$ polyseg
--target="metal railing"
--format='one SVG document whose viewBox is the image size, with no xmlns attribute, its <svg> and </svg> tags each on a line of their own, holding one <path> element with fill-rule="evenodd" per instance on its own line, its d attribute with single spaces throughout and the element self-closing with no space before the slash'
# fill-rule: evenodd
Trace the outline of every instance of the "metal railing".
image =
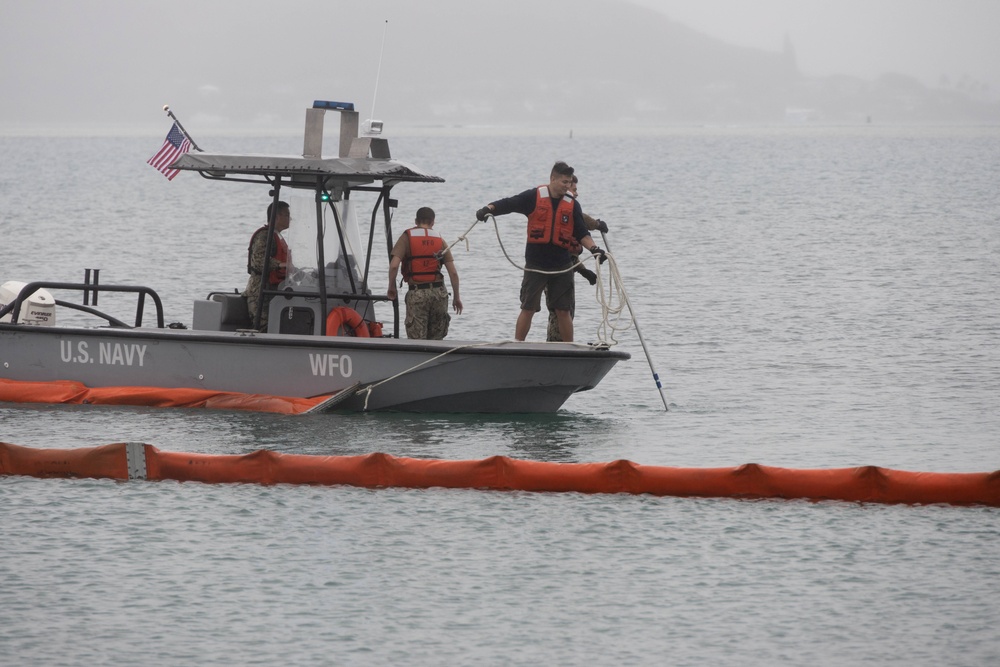
<svg viewBox="0 0 1000 667">
<path fill-rule="evenodd" d="M 82 292 L 84 296 L 84 305 L 57 300 L 55 304 L 88 313 L 104 319 L 113 326 L 131 328 L 129 325 L 88 305 L 88 298 L 92 295 L 95 306 L 98 292 L 114 292 L 133 293 L 138 295 L 136 307 L 134 328 L 142 326 L 146 295 L 150 297 L 156 309 L 157 328 L 164 328 L 163 306 L 160 298 L 156 292 L 149 288 L 141 286 L 117 285 L 39 281 L 26 284 L 13 301 L 0 309 L 0 319 L 10 313 L 12 324 L 17 324 L 22 304 L 39 289 L 54 290 L 73 290 Z"/>
</svg>

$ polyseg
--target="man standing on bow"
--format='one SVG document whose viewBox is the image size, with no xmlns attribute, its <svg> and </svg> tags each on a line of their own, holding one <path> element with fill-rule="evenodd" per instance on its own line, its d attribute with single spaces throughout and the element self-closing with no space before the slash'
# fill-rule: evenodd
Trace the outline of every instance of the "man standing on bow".
<svg viewBox="0 0 1000 667">
<path fill-rule="evenodd" d="M 525 269 L 520 293 L 521 309 L 515 326 L 515 340 L 524 341 L 529 331 L 534 313 L 540 311 L 542 291 L 547 287 L 558 321 L 561 340 L 568 342 L 573 341 L 573 321 L 570 314 L 575 304 L 572 249 L 581 244 L 603 262 L 605 254 L 592 239 L 586 226 L 580 205 L 570 194 L 574 169 L 561 160 L 552 167 L 549 183 L 491 203 L 476 212 L 477 220 L 485 220 L 487 216 L 520 213 L 528 217 Z"/>
<path fill-rule="evenodd" d="M 558 320 L 552 302 L 546 289 L 545 293 L 546 301 L 549 313 L 546 340 L 550 342 L 561 341 Z M 603 234 L 608 232 L 608 225 L 602 220 L 596 219 L 584 212 L 583 217 L 588 231 L 600 230 Z M 577 264 L 574 270 L 586 279 L 592 286 L 596 284 L 597 278 L 596 274 L 581 264 Z M 575 199 L 579 199 L 578 190 L 578 178 L 574 173 L 570 193 Z M 574 258 L 577 261 L 581 248 L 579 246 L 571 252 Z M 570 310 L 570 317 L 573 318 L 575 307 Z"/>
</svg>

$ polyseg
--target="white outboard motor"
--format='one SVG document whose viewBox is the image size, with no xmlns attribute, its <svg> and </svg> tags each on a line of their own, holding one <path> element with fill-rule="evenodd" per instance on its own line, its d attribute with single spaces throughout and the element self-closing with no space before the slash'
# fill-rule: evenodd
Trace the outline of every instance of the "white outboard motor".
<svg viewBox="0 0 1000 667">
<path fill-rule="evenodd" d="M 56 326 L 55 299 L 47 290 L 39 289 L 22 302 L 18 319 L 18 323 L 27 325 L 48 326 Z M 0 285 L 0 309 L 15 300 L 23 288 L 27 283 L 19 281 L 9 281 Z M 3 317 L 0 322 L 11 322 L 11 312 Z"/>
</svg>

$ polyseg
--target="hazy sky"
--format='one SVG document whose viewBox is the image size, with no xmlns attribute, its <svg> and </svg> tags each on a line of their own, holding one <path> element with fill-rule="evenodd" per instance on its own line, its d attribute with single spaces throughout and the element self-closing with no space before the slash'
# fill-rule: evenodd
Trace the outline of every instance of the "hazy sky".
<svg viewBox="0 0 1000 667">
<path fill-rule="evenodd" d="M 241 92 L 256 99 L 280 95 L 280 79 L 320 70 L 331 88 L 360 102 L 370 95 L 383 16 L 400 10 L 399 0 L 193 0 L 0 0 L 0 128 L 33 123 L 46 125 L 99 118 L 146 119 L 165 101 L 211 116 L 211 94 Z M 792 39 L 800 72 L 806 75 L 846 74 L 872 79 L 888 71 L 914 76 L 927 86 L 939 86 L 944 74 L 953 85 L 967 78 L 989 86 L 989 95 L 1000 100 L 1000 0 L 608 0 L 647 7 L 675 21 L 729 43 L 780 52 L 786 35 Z M 464 52 L 466 58 L 509 58 L 526 53 L 514 33 L 491 34 L 485 15 L 499 11 L 496 0 L 435 1 L 414 0 L 406 5 L 410 22 L 396 23 L 390 46 L 414 59 L 421 54 L 421 39 L 444 44 L 482 32 L 481 48 Z M 628 36 L 609 30 L 603 42 L 578 45 L 620 56 L 635 49 Z M 345 65 L 355 61 L 368 66 L 360 75 L 365 85 L 360 93 L 344 81 Z M 538 0 L 540 6 L 586 11 L 586 2 Z M 369 34 L 364 50 L 353 46 L 338 54 L 334 46 L 358 40 Z M 430 86 L 441 69 L 431 65 L 420 71 Z M 528 14 L 523 2 L 510 10 Z M 192 90 L 206 100 L 192 100 Z"/>
<path fill-rule="evenodd" d="M 988 84 L 995 95 L 1000 95 L 1000 0 L 629 0 L 637 4 L 651 8 L 700 31 L 731 43 L 771 50 L 779 50 L 787 33 L 796 49 L 800 70 L 808 75 L 849 74 L 871 78 L 888 71 L 913 75 L 928 85 L 938 85 L 944 73 L 954 82 L 966 75 Z"/>
</svg>

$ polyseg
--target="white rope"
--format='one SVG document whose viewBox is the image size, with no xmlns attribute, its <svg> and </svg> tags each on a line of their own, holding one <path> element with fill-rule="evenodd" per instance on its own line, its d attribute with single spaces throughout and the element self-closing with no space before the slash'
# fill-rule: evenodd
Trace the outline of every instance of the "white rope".
<svg viewBox="0 0 1000 667">
<path fill-rule="evenodd" d="M 461 241 L 465 241 L 467 253 L 470 249 L 468 238 L 469 233 L 475 228 L 479 221 L 477 220 L 467 229 L 465 233 L 461 235 L 451 244 L 446 246 L 439 254 L 442 257 Z"/>
<path fill-rule="evenodd" d="M 531 269 L 516 263 L 506 250 L 501 238 L 498 224 L 494 215 L 488 214 L 488 218 L 492 219 L 498 242 L 505 257 L 511 264 L 520 270 L 549 275 L 555 275 L 572 271 L 578 267 L 583 265 L 583 261 L 579 260 L 566 269 L 551 271 L 547 271 L 539 269 Z M 461 241 L 465 241 L 466 245 L 466 250 L 469 250 L 469 243 L 468 236 L 480 221 L 477 220 L 461 235 L 451 244 L 446 246 L 440 253 L 442 257 L 456 245 Z"/>
<path fill-rule="evenodd" d="M 488 214 L 488 217 L 492 219 L 497 239 L 503 253 L 508 262 L 520 270 L 525 271 L 548 275 L 556 275 L 572 271 L 584 263 L 579 260 L 566 269 L 551 271 L 547 271 L 539 269 L 531 269 L 525 266 L 519 265 L 508 253 L 503 243 L 495 216 Z"/>
<path fill-rule="evenodd" d="M 609 252 L 605 251 L 608 259 L 606 263 L 608 274 L 607 286 L 603 281 L 602 276 L 604 264 L 597 262 L 595 269 L 597 276 L 595 299 L 601 310 L 601 318 L 597 331 L 598 342 L 612 347 L 618 343 L 617 334 L 631 329 L 635 325 L 626 291 L 614 256 Z M 624 313 L 628 310 L 627 317 Z"/>
<path fill-rule="evenodd" d="M 491 345 L 500 345 L 509 343 L 512 341 L 497 341 L 493 342 L 484 342 L 465 345 L 457 346 L 423 361 L 396 374 L 369 385 L 360 391 L 365 392 L 365 397 L 363 411 L 368 412 L 368 403 L 373 390 L 377 387 L 396 379 L 417 369 L 427 364 L 435 361 L 447 355 L 460 350 Z"/>
</svg>

